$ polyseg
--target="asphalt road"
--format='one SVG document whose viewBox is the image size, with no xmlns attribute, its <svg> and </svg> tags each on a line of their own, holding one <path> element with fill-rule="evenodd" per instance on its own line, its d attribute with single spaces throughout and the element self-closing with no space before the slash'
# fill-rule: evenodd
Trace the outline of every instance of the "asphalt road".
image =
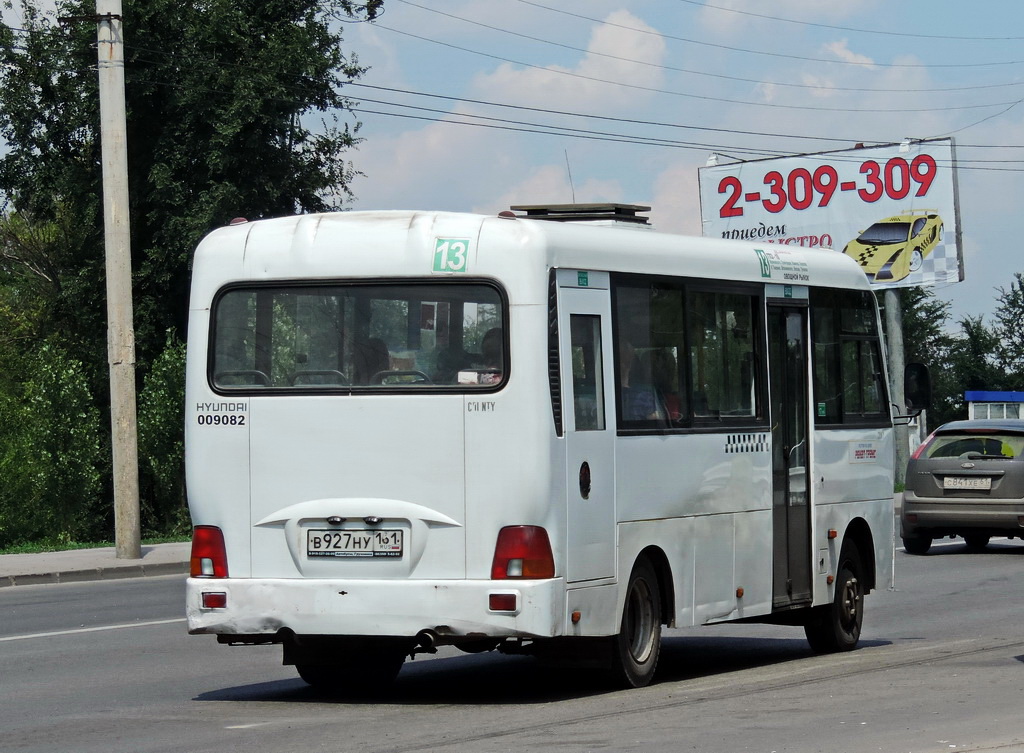
<svg viewBox="0 0 1024 753">
<path fill-rule="evenodd" d="M 800 629 L 753 625 L 704 628 L 668 633 L 656 685 L 632 692 L 611 689 L 595 674 L 569 669 L 545 669 L 526 658 L 450 653 L 406 663 L 390 698 L 356 704 L 317 694 L 280 663 L 279 647 L 234 648 L 217 645 L 213 637 L 185 635 L 182 579 L 177 576 L 102 582 L 20 587 L 0 590 L 0 751 L 362 751 L 775 751 L 1024 751 L 1021 698 L 1024 687 L 1024 545 L 997 541 L 986 553 L 970 554 L 959 543 L 937 544 L 928 557 L 897 554 L 897 589 L 869 595 L 861 649 L 844 655 L 811 655 Z M 338 680 L 358 684 L 358 676 Z"/>
</svg>

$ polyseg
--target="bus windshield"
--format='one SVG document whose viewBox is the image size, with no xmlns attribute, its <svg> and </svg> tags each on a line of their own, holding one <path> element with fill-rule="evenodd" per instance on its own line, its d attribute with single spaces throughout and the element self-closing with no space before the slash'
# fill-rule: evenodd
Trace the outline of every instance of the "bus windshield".
<svg viewBox="0 0 1024 753">
<path fill-rule="evenodd" d="M 488 283 L 421 283 L 404 281 L 399 283 L 297 285 L 293 284 L 229 287 L 214 302 L 210 379 L 215 390 L 230 392 L 302 392 L 337 389 L 342 391 L 496 389 L 506 379 L 505 311 L 500 291 Z"/>
</svg>

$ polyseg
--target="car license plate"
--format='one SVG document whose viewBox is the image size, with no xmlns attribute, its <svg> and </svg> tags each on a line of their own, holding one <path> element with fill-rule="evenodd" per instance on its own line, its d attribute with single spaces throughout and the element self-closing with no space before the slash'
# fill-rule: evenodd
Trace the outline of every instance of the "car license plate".
<svg viewBox="0 0 1024 753">
<path fill-rule="evenodd" d="M 307 557 L 368 558 L 400 558 L 403 554 L 404 535 L 402 530 L 337 530 L 311 529 L 307 532 Z"/>
<path fill-rule="evenodd" d="M 943 480 L 943 489 L 991 490 L 991 477 L 962 477 L 946 476 Z"/>
</svg>

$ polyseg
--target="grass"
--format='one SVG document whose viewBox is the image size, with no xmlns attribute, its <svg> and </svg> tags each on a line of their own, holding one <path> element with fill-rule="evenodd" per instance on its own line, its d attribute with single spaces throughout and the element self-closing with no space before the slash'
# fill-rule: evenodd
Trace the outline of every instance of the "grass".
<svg viewBox="0 0 1024 753">
<path fill-rule="evenodd" d="M 110 547 L 116 546 L 114 541 L 93 542 L 75 542 L 49 541 L 45 541 L 17 544 L 4 548 L 0 548 L 0 555 L 7 554 L 22 554 Z M 189 541 L 189 537 L 155 537 L 155 538 L 142 538 L 142 545 L 184 542 Z"/>
</svg>

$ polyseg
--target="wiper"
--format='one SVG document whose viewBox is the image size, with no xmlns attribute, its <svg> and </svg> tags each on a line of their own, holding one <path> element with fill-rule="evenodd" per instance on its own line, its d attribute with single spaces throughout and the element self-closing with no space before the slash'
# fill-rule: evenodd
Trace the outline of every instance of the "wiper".
<svg viewBox="0 0 1024 753">
<path fill-rule="evenodd" d="M 975 452 L 968 452 L 961 456 L 962 457 L 969 460 L 976 460 L 980 459 L 985 460 L 1014 460 L 1015 456 L 1008 456 L 1000 454 L 998 455 L 992 455 Z"/>
</svg>

